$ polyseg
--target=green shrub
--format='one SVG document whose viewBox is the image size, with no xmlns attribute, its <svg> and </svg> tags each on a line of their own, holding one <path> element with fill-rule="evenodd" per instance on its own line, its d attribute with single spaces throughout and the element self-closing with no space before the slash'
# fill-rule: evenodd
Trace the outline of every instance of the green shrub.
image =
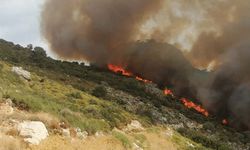
<svg viewBox="0 0 250 150">
<path fill-rule="evenodd" d="M 92 93 L 93 95 L 99 98 L 104 98 L 107 94 L 107 89 L 106 91 L 105 87 L 101 86 L 99 86 L 95 88 Z"/>
<path fill-rule="evenodd" d="M 128 138 L 127 136 L 120 132 L 114 131 L 113 130 L 112 135 L 122 143 L 125 148 L 131 148 L 132 147 L 132 143 L 131 142 Z"/>
<path fill-rule="evenodd" d="M 66 96 L 76 99 L 81 99 L 82 97 L 80 92 L 76 92 L 74 93 L 69 94 Z"/>
<path fill-rule="evenodd" d="M 0 70 L 1 72 L 4 67 L 3 64 L 0 64 Z"/>
<path fill-rule="evenodd" d="M 191 139 L 196 142 L 201 144 L 206 147 L 214 149 L 218 149 L 220 148 L 222 149 L 226 147 L 228 145 L 224 145 L 224 143 L 222 143 L 213 139 L 206 137 L 207 136 L 201 133 L 201 132 L 189 129 L 183 128 L 181 128 L 177 130 L 179 133 L 186 137 Z"/>
</svg>

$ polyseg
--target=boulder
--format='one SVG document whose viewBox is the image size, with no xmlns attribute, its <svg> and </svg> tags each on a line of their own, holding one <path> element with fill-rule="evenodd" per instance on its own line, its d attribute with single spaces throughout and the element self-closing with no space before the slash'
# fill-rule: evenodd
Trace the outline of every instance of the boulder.
<svg viewBox="0 0 250 150">
<path fill-rule="evenodd" d="M 62 129 L 62 135 L 65 137 L 70 137 L 71 136 L 70 131 L 70 129 Z"/>
<path fill-rule="evenodd" d="M 31 80 L 31 76 L 30 72 L 29 72 L 25 70 L 21 67 L 12 67 L 12 72 L 13 72 L 18 75 L 22 77 L 27 80 Z"/>
<path fill-rule="evenodd" d="M 18 129 L 20 136 L 22 136 L 26 142 L 31 143 L 29 144 L 37 145 L 43 140 L 47 138 L 49 134 L 45 126 L 42 122 L 36 121 L 26 121 L 18 124 Z"/>
<path fill-rule="evenodd" d="M 76 128 L 75 130 L 77 138 L 82 139 L 80 140 L 85 139 L 88 137 L 88 132 L 84 131 L 83 132 L 80 128 Z"/>
<path fill-rule="evenodd" d="M 140 122 L 136 120 L 132 120 L 134 121 L 131 121 L 131 123 L 127 125 L 128 126 L 124 129 L 122 130 L 126 132 L 135 131 L 143 131 L 144 129 Z"/>
</svg>

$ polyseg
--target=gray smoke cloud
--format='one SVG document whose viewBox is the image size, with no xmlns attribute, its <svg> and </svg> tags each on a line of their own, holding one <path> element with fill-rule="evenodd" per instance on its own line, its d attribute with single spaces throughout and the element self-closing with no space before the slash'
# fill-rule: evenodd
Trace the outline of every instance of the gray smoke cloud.
<svg viewBox="0 0 250 150">
<path fill-rule="evenodd" d="M 42 14 L 42 33 L 49 43 L 54 52 L 63 58 L 85 60 L 95 63 L 102 67 L 110 63 L 120 65 L 136 74 L 153 81 L 161 85 L 168 85 L 173 86 L 174 90 L 179 94 L 190 95 L 197 96 L 205 107 L 221 117 L 229 118 L 233 125 L 242 129 L 250 129 L 249 114 L 250 101 L 249 92 L 249 80 L 250 72 L 248 67 L 250 54 L 250 47 L 248 43 L 250 40 L 250 3 L 245 0 L 212 0 L 206 1 L 192 0 L 188 1 L 184 0 L 138 0 L 134 1 L 116 0 L 46 0 Z M 200 68 L 204 68 L 211 67 L 214 71 L 205 79 L 202 75 L 196 76 L 198 71 L 193 67 Z"/>
<path fill-rule="evenodd" d="M 125 49 L 126 43 L 131 42 L 134 38 L 139 28 L 143 21 L 150 17 L 151 13 L 158 10 L 161 6 L 162 0 L 138 0 L 134 1 L 114 0 L 77 0 L 73 1 L 65 0 L 47 0 L 42 15 L 43 20 L 42 23 L 42 33 L 49 42 L 51 47 L 56 53 L 65 58 L 86 59 L 89 61 L 101 64 L 106 63 L 116 57 L 122 52 L 121 48 Z"/>
</svg>

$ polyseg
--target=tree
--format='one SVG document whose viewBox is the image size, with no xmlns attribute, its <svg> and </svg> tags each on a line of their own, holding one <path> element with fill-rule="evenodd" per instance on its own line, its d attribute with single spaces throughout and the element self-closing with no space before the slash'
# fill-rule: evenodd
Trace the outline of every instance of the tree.
<svg viewBox="0 0 250 150">
<path fill-rule="evenodd" d="M 28 44 L 26 48 L 30 50 L 33 50 L 33 45 L 32 44 Z"/>
<path fill-rule="evenodd" d="M 39 57 L 47 57 L 46 51 L 41 47 L 35 47 L 34 50 L 34 54 Z"/>
</svg>

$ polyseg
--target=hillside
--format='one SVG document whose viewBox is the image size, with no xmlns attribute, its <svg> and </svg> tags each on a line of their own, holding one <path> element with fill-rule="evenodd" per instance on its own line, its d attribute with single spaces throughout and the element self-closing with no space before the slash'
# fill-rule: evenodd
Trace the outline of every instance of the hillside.
<svg viewBox="0 0 250 150">
<path fill-rule="evenodd" d="M 24 149 L 113 149 L 211 149 L 222 149 L 248 150 L 250 147 L 250 133 L 246 132 L 240 132 L 223 124 L 221 120 L 212 115 L 206 116 L 192 109 L 187 108 L 182 102 L 173 96 L 164 94 L 163 89 L 152 83 L 147 83 L 137 80 L 133 77 L 128 77 L 112 72 L 107 69 L 101 69 L 94 65 L 89 66 L 85 66 L 84 63 L 60 61 L 48 57 L 43 49 L 39 47 L 34 48 L 30 46 L 26 48 L 0 39 L 0 115 L 1 119 L 0 126 L 0 150 L 11 149 L 16 149 L 21 146 Z M 40 121 L 44 123 L 50 135 L 38 145 L 30 145 L 24 144 L 23 140 L 18 131 L 14 128 L 15 124 L 13 122 L 34 121 Z M 21 67 L 31 74 L 29 79 L 20 76 L 13 72 L 13 67 Z M 79 138 L 76 130 L 80 130 L 83 135 Z M 13 107 L 13 112 L 9 113 L 4 109 L 8 109 Z M 68 136 L 67 131 L 71 132 Z"/>
</svg>

